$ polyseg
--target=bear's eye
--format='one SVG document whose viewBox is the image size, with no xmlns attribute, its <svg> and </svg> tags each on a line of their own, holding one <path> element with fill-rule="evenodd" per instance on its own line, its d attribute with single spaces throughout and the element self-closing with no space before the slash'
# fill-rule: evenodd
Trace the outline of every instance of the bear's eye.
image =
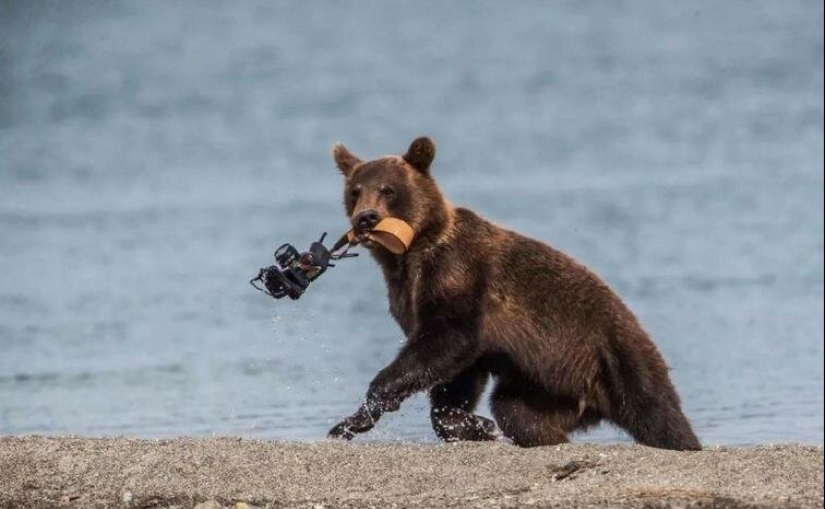
<svg viewBox="0 0 825 509">
<path fill-rule="evenodd" d="M 394 197 L 395 196 L 395 192 L 391 187 L 387 186 L 382 186 L 380 189 L 380 195 L 386 199 L 390 199 Z"/>
</svg>

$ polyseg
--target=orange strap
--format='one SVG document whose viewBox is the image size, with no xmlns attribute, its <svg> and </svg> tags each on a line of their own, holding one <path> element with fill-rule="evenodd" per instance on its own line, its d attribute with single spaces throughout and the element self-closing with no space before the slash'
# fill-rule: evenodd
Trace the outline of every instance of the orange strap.
<svg viewBox="0 0 825 509">
<path fill-rule="evenodd" d="M 391 252 L 395 254 L 402 254 L 409 248 L 414 236 L 414 231 L 407 223 L 402 220 L 395 218 L 385 218 L 376 225 L 366 238 L 383 246 Z M 352 229 L 345 235 L 350 244 L 357 243 L 358 239 Z"/>
</svg>

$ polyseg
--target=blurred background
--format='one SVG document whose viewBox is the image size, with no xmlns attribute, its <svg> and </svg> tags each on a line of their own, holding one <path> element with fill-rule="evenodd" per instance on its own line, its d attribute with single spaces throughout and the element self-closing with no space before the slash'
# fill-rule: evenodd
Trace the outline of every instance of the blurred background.
<svg viewBox="0 0 825 509">
<path fill-rule="evenodd" d="M 273 301 L 246 284 L 283 241 L 304 248 L 324 230 L 336 236 L 346 229 L 340 178 L 328 154 L 337 140 L 363 158 L 403 152 L 414 137 L 429 134 L 439 146 L 433 173 L 452 202 L 470 207 L 502 225 L 536 237 L 578 258 L 606 279 L 638 315 L 663 352 L 697 433 L 706 444 L 823 443 L 823 4 L 817 1 L 623 2 L 424 2 L 0 1 L 0 433 L 154 437 L 223 435 L 314 441 L 358 405 L 372 376 L 395 356 L 403 338 L 389 315 L 381 273 L 369 256 L 343 262 L 314 283 L 300 301 Z M 416 396 L 362 440 L 434 441 L 425 396 Z M 621 431 L 605 426 L 575 438 L 579 441 L 628 441 Z"/>
</svg>

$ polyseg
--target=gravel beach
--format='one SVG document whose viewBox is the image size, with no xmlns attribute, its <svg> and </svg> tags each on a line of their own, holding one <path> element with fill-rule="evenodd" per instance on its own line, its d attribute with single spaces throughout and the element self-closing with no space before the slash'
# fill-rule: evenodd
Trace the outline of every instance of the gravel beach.
<svg viewBox="0 0 825 509">
<path fill-rule="evenodd" d="M 0 507 L 98 507 L 263 508 L 467 507 L 472 508 L 525 507 L 589 508 L 594 507 L 707 508 L 780 507 L 823 507 L 823 447 L 790 445 L 708 449 L 693 453 L 680 453 L 637 446 L 567 445 L 530 449 L 491 443 L 469 443 L 434 445 L 390 443 L 296 443 L 253 441 L 229 438 L 152 440 L 124 438 L 102 439 L 33 437 L 0 437 Z"/>
</svg>

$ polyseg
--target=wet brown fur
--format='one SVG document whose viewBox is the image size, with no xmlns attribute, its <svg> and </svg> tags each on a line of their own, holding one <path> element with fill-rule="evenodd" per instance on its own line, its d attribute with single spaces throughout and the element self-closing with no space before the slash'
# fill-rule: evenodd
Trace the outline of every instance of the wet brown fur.
<svg viewBox="0 0 825 509">
<path fill-rule="evenodd" d="M 336 164 L 345 177 L 345 206 L 350 219 L 367 209 L 377 210 L 379 217 L 398 217 L 408 222 L 417 233 L 407 253 L 397 256 L 377 245 L 370 248 L 386 279 L 391 313 L 406 334 L 407 342 L 395 360 L 374 378 L 361 409 L 331 430 L 331 435 L 349 438 L 372 427 L 383 412 L 395 410 L 406 397 L 423 390 L 430 391 L 434 431 L 444 440 L 495 440 L 501 435 L 491 421 L 472 413 L 490 376 L 496 379 L 490 405 L 497 424 L 505 436 L 523 447 L 567 442 L 567 434 L 606 419 L 627 430 L 638 442 L 656 447 L 684 450 L 700 449 L 700 444 L 683 413 L 663 358 L 631 312 L 600 278 L 572 258 L 544 244 L 488 222 L 468 209 L 450 206 L 429 174 L 436 148 L 430 139 L 418 138 L 405 154 L 363 162 L 339 144 L 332 149 Z"/>
</svg>

